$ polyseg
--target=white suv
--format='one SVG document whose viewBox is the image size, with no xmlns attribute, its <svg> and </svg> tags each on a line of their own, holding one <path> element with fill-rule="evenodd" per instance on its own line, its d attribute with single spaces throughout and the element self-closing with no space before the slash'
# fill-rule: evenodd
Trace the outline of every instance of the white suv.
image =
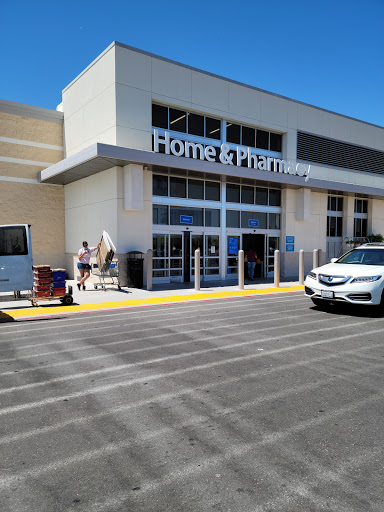
<svg viewBox="0 0 384 512">
<path fill-rule="evenodd" d="M 332 259 L 330 263 L 314 269 L 305 278 L 305 295 L 311 298 L 314 303 L 319 306 L 324 305 L 328 302 L 340 302 L 357 304 L 372 305 L 384 304 L 384 244 L 370 243 L 361 246 L 348 252 L 338 259 Z"/>
</svg>

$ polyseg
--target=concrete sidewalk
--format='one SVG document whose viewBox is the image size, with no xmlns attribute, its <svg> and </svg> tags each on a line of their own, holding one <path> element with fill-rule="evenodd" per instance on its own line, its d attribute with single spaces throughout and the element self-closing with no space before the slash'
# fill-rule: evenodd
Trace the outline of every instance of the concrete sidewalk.
<svg viewBox="0 0 384 512">
<path fill-rule="evenodd" d="M 59 300 L 45 301 L 39 301 L 37 307 L 33 307 L 25 295 L 20 299 L 14 299 L 13 293 L 4 293 L 0 298 L 0 321 L 23 319 L 27 318 L 77 313 L 100 310 L 127 308 L 197 300 L 209 300 L 269 293 L 279 293 L 299 291 L 305 289 L 297 281 L 281 282 L 280 288 L 274 288 L 272 279 L 254 281 L 249 283 L 246 281 L 244 290 L 240 290 L 236 281 L 217 281 L 201 283 L 201 288 L 198 292 L 194 290 L 194 284 L 174 283 L 163 285 L 154 285 L 153 290 L 130 288 L 123 287 L 118 291 L 117 286 L 107 285 L 106 290 L 95 289 L 93 283 L 86 284 L 86 290 L 79 291 L 77 287 L 77 281 L 67 281 L 67 285 L 72 286 L 74 303 L 70 306 L 63 306 Z"/>
</svg>

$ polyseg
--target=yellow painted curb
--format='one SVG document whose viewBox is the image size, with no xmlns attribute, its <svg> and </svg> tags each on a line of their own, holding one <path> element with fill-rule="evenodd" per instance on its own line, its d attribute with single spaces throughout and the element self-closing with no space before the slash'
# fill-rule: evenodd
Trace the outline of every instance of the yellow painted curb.
<svg viewBox="0 0 384 512">
<path fill-rule="evenodd" d="M 183 295 L 165 296 L 145 299 L 129 300 L 101 303 L 95 303 L 81 305 L 41 307 L 36 308 L 5 311 L 0 311 L 0 319 L 8 317 L 13 319 L 40 316 L 55 315 L 59 314 L 83 312 L 99 310 L 115 309 L 171 303 L 223 298 L 237 297 L 264 294 L 273 293 L 280 293 L 298 291 L 303 291 L 305 286 L 293 286 L 287 287 L 245 290 L 221 292 L 201 293 Z"/>
</svg>

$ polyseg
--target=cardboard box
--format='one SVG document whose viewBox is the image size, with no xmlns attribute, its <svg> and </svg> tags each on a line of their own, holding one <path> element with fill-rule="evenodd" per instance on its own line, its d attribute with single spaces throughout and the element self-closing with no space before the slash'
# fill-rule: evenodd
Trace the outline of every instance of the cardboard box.
<svg viewBox="0 0 384 512">
<path fill-rule="evenodd" d="M 101 244 L 96 256 L 97 264 L 100 272 L 104 272 L 108 271 L 109 265 L 111 262 L 116 251 L 116 249 L 111 239 L 106 231 L 103 231 L 103 235 L 101 240 Z"/>
</svg>

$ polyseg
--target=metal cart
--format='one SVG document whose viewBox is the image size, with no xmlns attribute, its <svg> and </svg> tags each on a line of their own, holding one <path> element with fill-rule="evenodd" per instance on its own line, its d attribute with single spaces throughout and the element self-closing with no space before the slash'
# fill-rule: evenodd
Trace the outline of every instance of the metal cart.
<svg viewBox="0 0 384 512">
<path fill-rule="evenodd" d="M 99 278 L 99 282 L 94 284 L 94 288 L 97 290 L 98 288 L 102 289 L 106 291 L 106 284 L 112 285 L 116 285 L 119 290 L 121 289 L 118 278 L 119 276 L 118 264 L 119 264 L 118 260 L 112 260 L 108 267 L 109 268 L 105 268 L 99 269 L 96 264 L 92 269 L 92 274 Z"/>
<path fill-rule="evenodd" d="M 33 306 L 37 306 L 37 303 L 41 301 L 48 301 L 59 300 L 61 301 L 63 305 L 71 305 L 73 302 L 73 295 L 72 297 L 73 291 L 72 286 L 68 286 L 68 290 L 65 295 L 61 296 L 52 296 L 38 297 L 33 295 L 33 291 L 31 294 L 28 298 L 31 302 L 32 307 Z"/>
</svg>

